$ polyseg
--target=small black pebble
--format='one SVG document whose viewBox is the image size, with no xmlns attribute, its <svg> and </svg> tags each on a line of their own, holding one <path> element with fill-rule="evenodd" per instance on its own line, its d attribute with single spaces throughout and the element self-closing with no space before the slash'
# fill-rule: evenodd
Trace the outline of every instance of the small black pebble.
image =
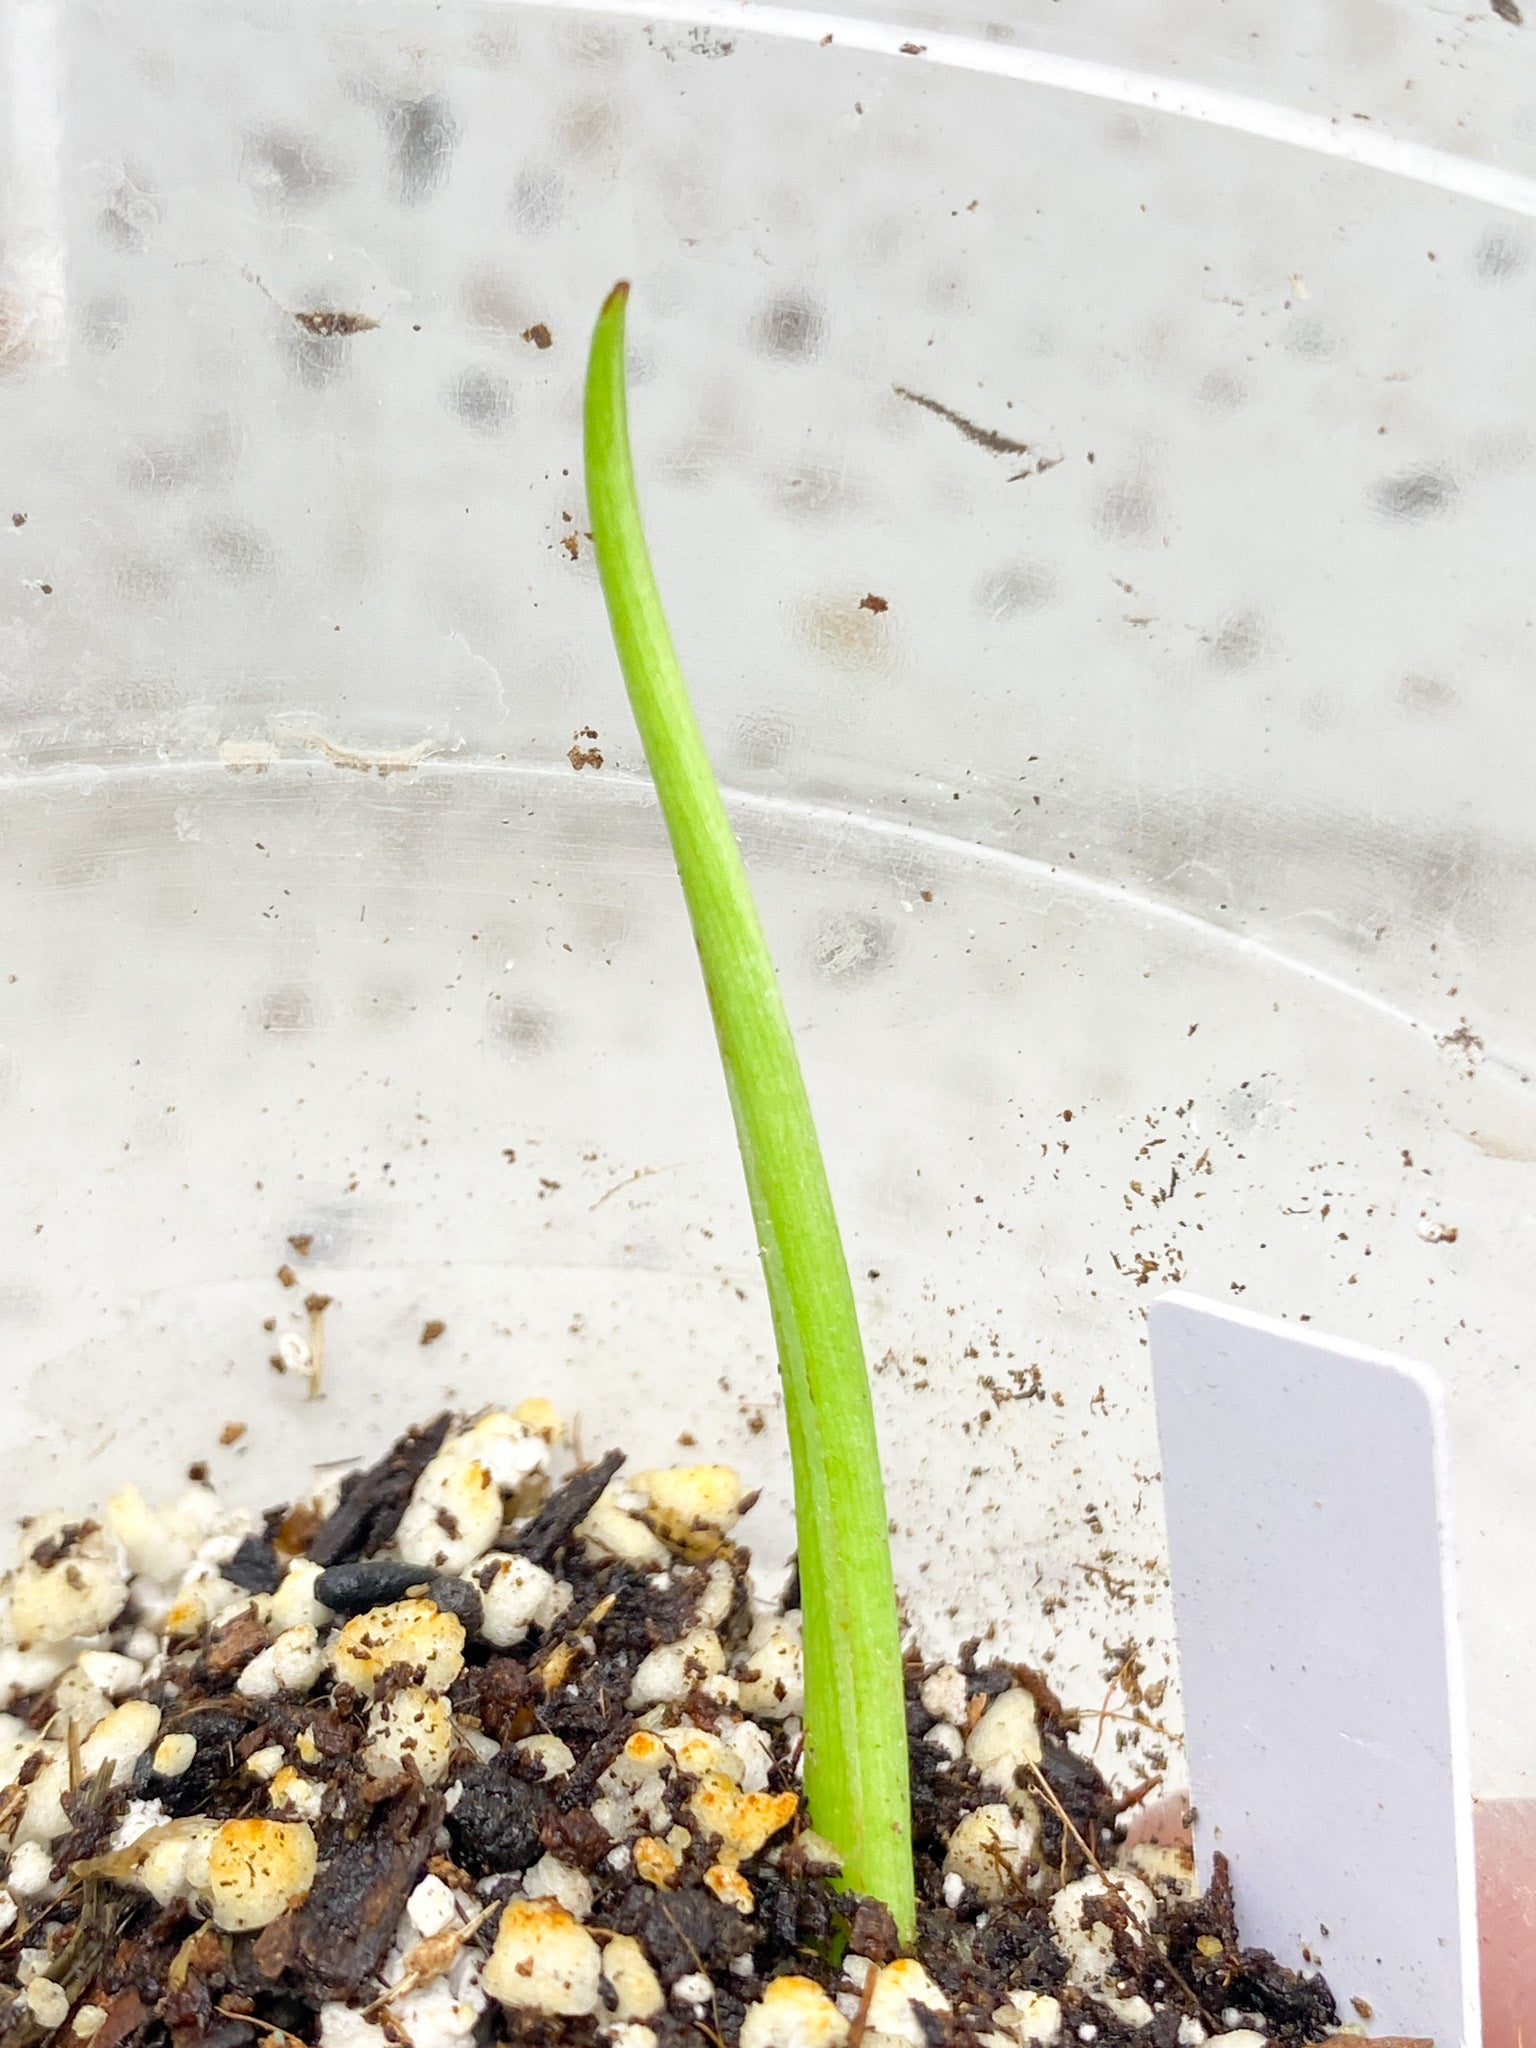
<svg viewBox="0 0 1536 2048">
<path fill-rule="evenodd" d="M 474 1586 L 463 1579 L 440 1577 L 430 1581 L 426 1597 L 433 1601 L 441 1611 L 453 1614 L 462 1622 L 467 1635 L 471 1637 L 478 1635 L 482 1623 L 483 1611 L 481 1596 Z"/>
<path fill-rule="evenodd" d="M 522 1780 L 516 1773 L 514 1759 L 504 1753 L 463 1772 L 461 1797 L 447 1822 L 456 1860 L 475 1877 L 525 1869 L 543 1853 L 539 1824 L 548 1804 L 546 1792 Z"/>
<path fill-rule="evenodd" d="M 244 1539 L 233 1556 L 223 1567 L 223 1576 L 243 1589 L 259 1593 L 274 1593 L 285 1575 L 285 1566 L 271 1543 L 259 1537 L 251 1536 Z"/>
<path fill-rule="evenodd" d="M 355 1614 L 403 1599 L 411 1589 L 425 1587 L 434 1577 L 428 1568 L 392 1560 L 350 1562 L 332 1566 L 321 1573 L 315 1585 L 314 1595 L 319 1602 L 336 1613 Z"/>
</svg>

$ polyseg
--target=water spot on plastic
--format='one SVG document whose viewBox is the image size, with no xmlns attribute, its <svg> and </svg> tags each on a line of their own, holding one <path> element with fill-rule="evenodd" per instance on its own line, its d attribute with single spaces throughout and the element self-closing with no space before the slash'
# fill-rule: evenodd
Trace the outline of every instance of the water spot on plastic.
<svg viewBox="0 0 1536 2048">
<path fill-rule="evenodd" d="M 506 273 L 492 268 L 480 268 L 467 273 L 461 282 L 460 295 L 466 321 L 473 327 L 496 335 L 519 336 L 534 317 L 529 310 L 530 302 L 514 279 Z"/>
<path fill-rule="evenodd" d="M 110 245 L 128 253 L 140 253 L 147 247 L 162 218 L 163 209 L 152 179 L 141 167 L 125 166 L 113 194 L 96 217 L 97 233 Z"/>
<path fill-rule="evenodd" d="M 509 209 L 514 224 L 528 233 L 541 234 L 556 226 L 564 214 L 567 196 L 565 182 L 559 171 L 550 166 L 530 166 L 519 175 L 512 196 Z"/>
<path fill-rule="evenodd" d="M 226 481 L 235 467 L 236 447 L 229 420 L 216 416 L 177 436 L 141 449 L 124 460 L 120 473 L 123 485 L 131 491 L 152 496 L 173 493 Z"/>
<path fill-rule="evenodd" d="M 858 486 L 850 477 L 845 465 L 838 462 L 800 461 L 779 473 L 774 483 L 774 499 L 779 508 L 792 516 L 815 519 L 831 514 L 856 510 L 861 496 Z"/>
<path fill-rule="evenodd" d="M 751 713 L 737 720 L 732 734 L 734 758 L 744 770 L 760 773 L 783 769 L 801 745 L 800 731 L 787 721 L 770 713 Z"/>
<path fill-rule="evenodd" d="M 1134 541 L 1145 539 L 1160 522 L 1160 509 L 1156 493 L 1149 479 L 1139 474 L 1134 474 L 1104 490 L 1093 516 L 1093 523 L 1101 535 L 1109 540 Z"/>
<path fill-rule="evenodd" d="M 1456 481 L 1442 471 L 1427 468 L 1406 472 L 1378 480 L 1372 491 L 1372 504 L 1381 516 L 1394 522 L 1416 522 L 1441 516 L 1451 509 L 1457 494 Z"/>
<path fill-rule="evenodd" d="M 114 688 L 110 696 L 114 708 L 127 713 L 141 715 L 165 712 L 185 702 L 184 693 L 172 684 L 146 676 L 139 676 L 127 680 Z"/>
<path fill-rule="evenodd" d="M 1288 329 L 1285 345 L 1289 353 L 1310 360 L 1321 361 L 1330 359 L 1336 355 L 1338 347 L 1337 337 L 1321 322 L 1314 319 L 1296 320 Z"/>
<path fill-rule="evenodd" d="M 1395 694 L 1398 705 L 1410 716 L 1426 719 L 1444 716 L 1455 708 L 1460 701 L 1458 692 L 1442 679 L 1417 672 L 1404 675 L 1398 684 Z"/>
<path fill-rule="evenodd" d="M 101 295 L 88 300 L 82 309 L 80 333 L 84 345 L 95 353 L 109 353 L 121 345 L 126 336 L 130 322 L 128 301 L 114 295 Z"/>
<path fill-rule="evenodd" d="M 295 323 L 285 321 L 281 335 L 280 344 L 289 374 L 295 381 L 309 388 L 319 388 L 335 380 L 347 366 L 349 359 L 348 337 L 318 335 Z"/>
<path fill-rule="evenodd" d="M 114 565 L 112 571 L 112 588 L 116 597 L 129 602 L 156 602 L 164 599 L 172 587 L 176 576 L 169 562 L 148 554 L 136 553 L 122 556 Z"/>
<path fill-rule="evenodd" d="M 826 317 L 820 306 L 808 295 L 791 293 L 777 296 L 760 313 L 756 326 L 757 345 L 767 354 L 783 361 L 810 362 L 820 354 L 827 337 Z"/>
<path fill-rule="evenodd" d="M 819 600 L 806 607 L 800 616 L 800 637 L 816 652 L 843 669 L 867 671 L 888 667 L 894 642 L 890 621 L 859 607 L 856 593 Z"/>
<path fill-rule="evenodd" d="M 655 465 L 656 475 L 681 486 L 694 488 L 709 487 L 715 483 L 728 452 L 726 445 L 711 435 L 691 435 L 658 454 Z"/>
<path fill-rule="evenodd" d="M 421 204 L 439 189 L 447 177 L 458 137 L 458 126 L 448 101 L 435 93 L 419 100 L 400 100 L 389 103 L 384 110 L 385 127 L 393 160 L 397 195 L 405 204 Z"/>
<path fill-rule="evenodd" d="M 1524 428 L 1516 427 L 1511 429 L 1489 428 L 1475 434 L 1467 445 L 1466 466 L 1469 473 L 1478 477 L 1505 478 L 1527 467 L 1532 460 L 1533 444 L 1530 434 Z"/>
<path fill-rule="evenodd" d="M 208 528 L 203 538 L 202 551 L 213 568 L 230 579 L 241 580 L 262 575 L 270 571 L 273 561 L 271 541 L 256 527 L 224 522 Z"/>
<path fill-rule="evenodd" d="M 1225 370 L 1212 370 L 1203 377 L 1197 389 L 1197 401 L 1203 408 L 1214 411 L 1233 411 L 1248 403 L 1249 392 L 1242 380 Z"/>
<path fill-rule="evenodd" d="M 516 68 L 519 58 L 520 46 L 516 28 L 508 22 L 487 23 L 476 30 L 471 39 L 472 60 L 476 67 L 494 71 L 507 71 Z"/>
<path fill-rule="evenodd" d="M 572 59 L 589 68 L 598 69 L 612 66 L 624 56 L 629 47 L 621 28 L 579 17 L 561 24 L 561 43 Z"/>
<path fill-rule="evenodd" d="M 509 420 L 512 410 L 511 388 L 506 378 L 482 366 L 473 366 L 462 371 L 450 388 L 448 399 L 449 407 L 463 423 L 475 431 L 489 435 L 498 433 Z"/>
<path fill-rule="evenodd" d="M 873 977 L 891 965 L 894 949 L 894 927 L 887 921 L 865 913 L 846 913 L 831 918 L 819 927 L 811 943 L 811 958 L 816 968 L 828 978 L 856 981 Z"/>
<path fill-rule="evenodd" d="M 417 1008 L 411 987 L 405 984 L 393 985 L 377 984 L 355 991 L 351 1005 L 354 1016 L 367 1028 L 382 1030 L 397 1028 L 405 1023 Z"/>
<path fill-rule="evenodd" d="M 321 1006 L 312 992 L 302 985 L 292 984 L 271 989 L 259 1001 L 256 1012 L 257 1025 L 261 1031 L 290 1036 L 302 1036 L 313 1032 L 323 1020 Z"/>
<path fill-rule="evenodd" d="M 617 102 L 604 96 L 574 101 L 565 108 L 560 123 L 560 133 L 568 151 L 578 157 L 592 158 L 601 154 L 618 141 L 621 125 L 620 109 Z"/>
<path fill-rule="evenodd" d="M 1210 665 L 1225 674 L 1236 674 L 1252 667 L 1266 651 L 1267 635 L 1262 618 L 1251 610 L 1241 608 L 1230 611 L 1219 620 L 1209 638 L 1206 651 Z"/>
<path fill-rule="evenodd" d="M 258 203 L 269 211 L 293 216 L 309 211 L 341 182 L 336 168 L 316 139 L 281 130 L 247 135 L 241 147 L 240 173 Z"/>
<path fill-rule="evenodd" d="M 501 1001 L 493 997 L 487 1002 L 486 1035 L 495 1046 L 512 1058 L 533 1058 L 549 1052 L 557 1037 L 555 1022 L 549 1013 L 538 1008 Z"/>
<path fill-rule="evenodd" d="M 995 622 L 1046 608 L 1057 601 L 1058 585 L 1054 571 L 1045 565 L 1027 560 L 999 565 L 985 574 L 977 585 L 974 599 L 976 608 L 983 616 Z"/>
<path fill-rule="evenodd" d="M 1496 231 L 1487 235 L 1478 245 L 1473 258 L 1475 274 L 1487 281 L 1500 282 L 1518 275 L 1525 269 L 1528 259 L 1528 248 L 1522 239 L 1506 232 Z"/>
</svg>

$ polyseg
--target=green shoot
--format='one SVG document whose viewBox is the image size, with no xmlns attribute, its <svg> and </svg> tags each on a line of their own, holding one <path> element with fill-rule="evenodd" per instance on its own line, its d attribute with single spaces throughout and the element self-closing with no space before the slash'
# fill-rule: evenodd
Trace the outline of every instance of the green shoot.
<svg viewBox="0 0 1536 2048">
<path fill-rule="evenodd" d="M 888 1906 L 904 1943 L 914 1937 L 915 1909 L 903 1682 L 885 1503 L 869 1384 L 848 1271 L 816 1131 L 783 1001 L 742 862 L 691 706 L 652 571 L 639 512 L 628 436 L 624 344 L 628 286 L 620 283 L 602 307 L 592 341 L 585 398 L 585 457 L 589 512 L 613 639 L 668 831 L 696 941 L 736 1126 L 776 1334 L 794 1479 L 805 1650 L 805 1784 L 813 1824 L 842 1853 L 845 1883 Z"/>
</svg>

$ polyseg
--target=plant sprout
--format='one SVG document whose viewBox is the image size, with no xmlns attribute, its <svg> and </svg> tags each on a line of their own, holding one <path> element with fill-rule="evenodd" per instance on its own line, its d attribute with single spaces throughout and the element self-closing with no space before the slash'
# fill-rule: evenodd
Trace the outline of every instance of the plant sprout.
<svg viewBox="0 0 1536 2048">
<path fill-rule="evenodd" d="M 593 332 L 585 396 L 585 460 L 589 511 L 613 638 L 672 846 L 701 964 L 737 1131 L 775 1330 L 794 1480 L 805 1661 L 805 1787 L 813 1825 L 841 1852 L 845 1884 L 886 1904 L 905 1943 L 916 1926 L 903 1677 L 884 1494 L 869 1383 L 848 1270 L 814 1122 L 783 1001 L 740 855 L 689 699 L 650 564 L 636 493 L 627 425 L 624 340 L 628 285 L 609 294 Z"/>
</svg>

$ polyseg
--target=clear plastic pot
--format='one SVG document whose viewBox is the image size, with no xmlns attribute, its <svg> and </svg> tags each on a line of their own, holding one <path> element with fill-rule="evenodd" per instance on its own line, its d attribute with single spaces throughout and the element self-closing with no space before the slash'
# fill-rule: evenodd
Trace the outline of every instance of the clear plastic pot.
<svg viewBox="0 0 1536 2048">
<path fill-rule="evenodd" d="M 550 7 L 10 0 L 0 150 L 4 834 L 9 880 L 0 1016 L 7 1256 L 0 1310 L 14 1393 L 0 1428 L 0 1485 L 16 1511 L 210 1463 L 218 1484 L 261 1501 L 314 1461 L 370 1450 L 437 1402 L 544 1391 L 581 1417 L 584 1439 L 659 1458 L 685 1429 L 763 1479 L 759 1550 L 790 1541 L 775 1373 L 726 1109 L 673 878 L 608 648 L 579 486 L 578 394 L 587 325 L 615 275 L 633 277 L 634 424 L 658 566 L 785 977 L 866 1311 L 910 1618 L 934 1647 L 989 1630 L 1100 1719 L 1099 1755 L 1131 1779 L 1176 1757 L 1177 1711 L 1142 1319 L 1152 1293 L 1176 1282 L 1425 1358 L 1452 1394 L 1477 1786 L 1510 1834 L 1532 1792 L 1530 1311 L 1536 742 L 1521 709 L 1535 476 L 1527 400 L 1533 152 L 1508 9 L 1455 22 L 1388 7 L 1283 38 L 1263 10 L 1119 9 L 1091 25 L 885 10 L 896 31 L 763 12 L 639 18 Z M 323 1401 L 267 1363 L 313 1290 L 333 1295 Z M 1206 89 L 1268 97 L 1288 141 Z"/>
</svg>

